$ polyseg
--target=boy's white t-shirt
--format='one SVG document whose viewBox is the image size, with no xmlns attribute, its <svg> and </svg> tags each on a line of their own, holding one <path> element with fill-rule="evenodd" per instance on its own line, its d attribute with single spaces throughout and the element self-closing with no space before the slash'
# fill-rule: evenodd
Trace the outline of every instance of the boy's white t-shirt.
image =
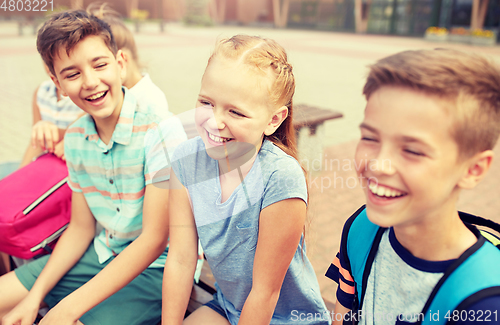
<svg viewBox="0 0 500 325">
<path fill-rule="evenodd" d="M 169 111 L 168 103 L 166 97 L 164 93 L 157 85 L 153 83 L 149 75 L 150 74 L 145 74 L 139 82 L 131 88 L 129 90 L 135 97 L 139 106 L 142 107 L 152 107 L 154 111 L 160 118 L 162 120 L 166 119 L 172 115 Z"/>
</svg>

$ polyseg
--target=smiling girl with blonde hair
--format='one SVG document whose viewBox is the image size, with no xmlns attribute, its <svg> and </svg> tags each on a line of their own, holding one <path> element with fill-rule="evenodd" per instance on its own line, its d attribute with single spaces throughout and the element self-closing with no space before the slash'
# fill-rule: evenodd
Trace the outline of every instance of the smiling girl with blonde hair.
<svg viewBox="0 0 500 325">
<path fill-rule="evenodd" d="M 165 267 L 163 286 L 163 324 L 181 324 L 188 303 L 197 256 L 197 241 L 199 237 L 216 282 L 217 291 L 212 301 L 197 310 L 185 320 L 183 324 L 330 324 L 314 271 L 305 254 L 303 230 L 306 219 L 307 189 L 304 172 L 296 159 L 295 136 L 292 122 L 295 79 L 284 49 L 273 40 L 256 37 L 238 35 L 218 42 L 203 76 L 195 115 L 196 125 L 200 136 L 179 145 L 172 162 L 171 188 L 169 198 L 170 249 Z"/>
</svg>

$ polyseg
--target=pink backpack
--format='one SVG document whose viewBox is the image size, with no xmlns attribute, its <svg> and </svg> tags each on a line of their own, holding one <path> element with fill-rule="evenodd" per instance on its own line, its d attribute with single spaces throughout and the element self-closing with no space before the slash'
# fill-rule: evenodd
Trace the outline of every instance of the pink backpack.
<svg viewBox="0 0 500 325">
<path fill-rule="evenodd" d="M 65 162 L 51 154 L 44 154 L 28 165 L 18 170 L 0 181 L 0 241 L 0 251 L 24 259 L 34 258 L 51 252 L 58 238 L 68 225 L 71 213 L 71 190 L 67 184 L 68 171 Z"/>
</svg>

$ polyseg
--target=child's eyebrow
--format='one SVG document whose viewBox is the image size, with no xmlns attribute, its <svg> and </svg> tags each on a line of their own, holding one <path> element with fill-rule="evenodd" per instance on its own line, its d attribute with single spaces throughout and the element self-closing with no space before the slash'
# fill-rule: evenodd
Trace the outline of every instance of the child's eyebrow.
<svg viewBox="0 0 500 325">
<path fill-rule="evenodd" d="M 59 73 L 60 74 L 61 74 L 66 71 L 71 70 L 76 68 L 76 65 L 73 65 L 66 67 L 62 69 Z M 104 56 L 106 55 L 102 56 L 99 56 L 92 59 L 91 62 L 95 62 L 99 60 L 104 58 L 108 58 L 108 56 Z"/>
<path fill-rule="evenodd" d="M 412 137 L 408 136 L 401 136 L 401 140 L 404 142 L 409 143 L 415 143 L 413 142 L 423 143 L 423 141 L 417 138 Z"/>
<path fill-rule="evenodd" d="M 365 123 L 361 123 L 359 127 L 362 129 L 367 129 L 367 130 L 372 132 L 374 133 L 378 133 L 378 131 L 373 127 Z"/>
<path fill-rule="evenodd" d="M 71 70 L 76 68 L 76 66 L 74 65 L 70 66 L 69 66 L 62 69 L 59 73 L 60 74 L 61 74 L 66 71 Z"/>
<path fill-rule="evenodd" d="M 427 147 L 428 149 L 432 149 L 433 147 L 428 142 L 423 139 L 421 139 L 409 136 L 401 136 L 400 138 L 401 142 L 406 143 L 416 143 L 423 146 Z"/>
<path fill-rule="evenodd" d="M 426 150 L 429 155 L 433 155 L 435 151 L 435 149 L 433 145 L 424 139 L 408 136 L 402 136 L 398 139 L 400 139 L 401 143 L 408 144 L 416 144 L 420 146 Z"/>
</svg>

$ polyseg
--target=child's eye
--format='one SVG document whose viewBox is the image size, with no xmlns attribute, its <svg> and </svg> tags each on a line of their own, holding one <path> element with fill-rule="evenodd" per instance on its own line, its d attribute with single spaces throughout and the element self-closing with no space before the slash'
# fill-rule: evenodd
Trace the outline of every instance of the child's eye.
<svg viewBox="0 0 500 325">
<path fill-rule="evenodd" d="M 408 153 L 415 156 L 424 156 L 426 155 L 418 151 L 410 149 L 404 149 L 404 152 Z"/>
<path fill-rule="evenodd" d="M 72 74 L 68 74 L 66 77 L 66 79 L 72 79 L 76 78 L 79 74 L 80 73 L 70 73 Z"/>
<path fill-rule="evenodd" d="M 213 107 L 213 106 L 210 102 L 203 100 L 199 100 L 200 104 L 202 104 L 202 106 L 209 106 Z"/>
<path fill-rule="evenodd" d="M 237 116 L 241 117 L 245 117 L 247 116 L 235 110 L 230 110 L 231 113 Z"/>
<path fill-rule="evenodd" d="M 100 64 L 99 64 L 95 67 L 98 68 L 102 68 L 108 65 L 106 63 L 102 63 Z"/>
<path fill-rule="evenodd" d="M 361 139 L 361 141 L 364 141 L 377 142 L 377 140 L 375 138 L 367 136 L 363 136 Z"/>
</svg>

